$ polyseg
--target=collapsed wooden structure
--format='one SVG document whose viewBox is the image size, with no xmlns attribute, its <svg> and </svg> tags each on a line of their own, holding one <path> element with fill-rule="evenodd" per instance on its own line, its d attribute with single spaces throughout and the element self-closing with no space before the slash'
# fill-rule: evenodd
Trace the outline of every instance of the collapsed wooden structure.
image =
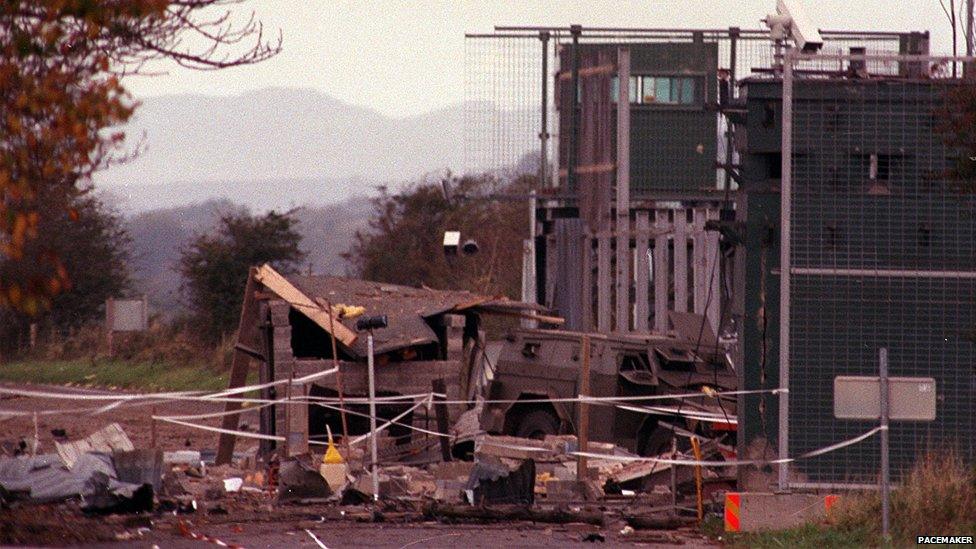
<svg viewBox="0 0 976 549">
<path fill-rule="evenodd" d="M 244 388 L 252 365 L 257 366 L 261 400 L 281 401 L 260 410 L 261 452 L 294 455 L 308 452 L 310 439 L 326 439 L 326 424 L 335 433 L 343 432 L 336 409 L 308 403 L 319 397 L 363 397 L 367 395 L 366 340 L 354 331 L 355 315 L 387 315 L 389 326 L 374 333 L 376 389 L 379 396 L 427 395 L 433 392 L 445 392 L 448 400 L 468 400 L 474 395 L 476 366 L 483 358 L 485 337 L 480 318 L 485 314 L 519 317 L 557 325 L 561 319 L 544 315 L 542 306 L 468 292 L 416 288 L 331 276 L 281 275 L 269 265 L 253 268 L 248 276 L 228 388 Z M 227 402 L 216 462 L 230 462 L 238 430 L 240 402 Z M 463 405 L 444 406 L 436 418 L 428 417 L 421 408 L 399 422 L 425 424 L 435 418 L 439 432 L 446 432 L 448 423 L 463 411 Z M 347 404 L 349 436 L 367 432 L 367 422 L 362 416 L 366 404 Z M 402 413 L 413 404 L 407 400 L 381 405 L 377 413 L 381 421 Z M 294 381 L 336 367 L 339 373 L 307 382 Z M 407 428 L 394 426 L 389 433 L 407 443 L 411 442 Z M 305 404 L 285 404 L 297 400 Z"/>
</svg>

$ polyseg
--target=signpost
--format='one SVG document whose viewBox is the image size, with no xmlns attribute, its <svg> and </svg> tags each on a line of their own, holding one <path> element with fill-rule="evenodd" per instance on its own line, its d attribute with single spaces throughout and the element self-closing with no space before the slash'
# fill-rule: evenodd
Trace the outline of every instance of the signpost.
<svg viewBox="0 0 976 549">
<path fill-rule="evenodd" d="M 109 352 L 109 356 L 114 356 L 114 332 L 128 332 L 145 331 L 148 327 L 148 309 L 147 300 L 144 295 L 141 299 L 118 299 L 110 298 L 106 301 L 105 308 L 106 334 Z"/>
<path fill-rule="evenodd" d="M 913 377 L 888 377 L 888 353 L 887 348 L 879 348 L 879 376 L 837 376 L 834 383 L 834 414 L 837 419 L 868 420 L 880 420 L 880 487 L 882 503 L 882 528 L 884 539 L 889 540 L 890 520 L 889 424 L 891 420 L 899 421 L 934 421 L 936 417 L 936 382 L 933 378 Z"/>
</svg>

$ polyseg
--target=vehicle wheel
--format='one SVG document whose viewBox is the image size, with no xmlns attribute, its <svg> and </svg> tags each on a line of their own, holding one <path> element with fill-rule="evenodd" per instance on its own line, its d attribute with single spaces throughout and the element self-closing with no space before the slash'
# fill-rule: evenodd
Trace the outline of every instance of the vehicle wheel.
<svg viewBox="0 0 976 549">
<path fill-rule="evenodd" d="M 521 419 L 516 430 L 515 436 L 523 438 L 527 438 L 541 440 L 547 435 L 553 435 L 558 434 L 560 422 L 558 418 L 551 412 L 544 410 L 534 410 L 524 415 Z"/>
</svg>

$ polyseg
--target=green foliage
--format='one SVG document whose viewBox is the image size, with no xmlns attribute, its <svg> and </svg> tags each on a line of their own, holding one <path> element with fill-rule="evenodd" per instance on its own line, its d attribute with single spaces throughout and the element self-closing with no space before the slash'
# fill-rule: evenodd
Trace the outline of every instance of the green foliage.
<svg viewBox="0 0 976 549">
<path fill-rule="evenodd" d="M 914 546 L 918 535 L 973 535 L 976 531 L 976 472 L 971 465 L 966 465 L 953 450 L 930 453 L 922 458 L 899 487 L 892 491 L 891 504 L 892 546 Z M 732 545 L 748 547 L 808 547 L 817 549 L 835 547 L 882 547 L 881 524 L 881 502 L 878 492 L 858 493 L 843 495 L 831 512 L 829 524 L 810 524 L 786 530 L 749 534 L 731 535 L 727 539 Z"/>
<path fill-rule="evenodd" d="M 270 263 L 277 271 L 288 274 L 295 271 L 305 255 L 300 249 L 301 237 L 296 228 L 297 221 L 293 211 L 282 213 L 271 211 L 262 216 L 233 213 L 222 216 L 216 235 L 199 235 L 181 254 L 180 266 L 194 319 L 203 336 L 214 341 L 236 329 L 243 300 L 243 292 L 250 267 Z"/>
<path fill-rule="evenodd" d="M 344 255 L 359 276 L 366 279 L 412 286 L 424 285 L 440 289 L 463 289 L 489 294 L 520 298 L 522 251 L 522 242 L 528 235 L 528 209 L 525 197 L 533 182 L 532 178 L 524 178 L 508 185 L 502 185 L 490 177 L 450 179 L 447 184 L 450 191 L 446 194 L 441 182 L 420 182 L 395 195 L 384 191 L 374 202 L 374 211 L 369 231 L 357 232 L 353 247 Z M 460 230 L 462 240 L 475 239 L 480 247 L 479 254 L 446 258 L 442 247 L 443 235 L 446 230 Z M 512 196 L 512 200 L 498 199 L 501 194 Z"/>
<path fill-rule="evenodd" d="M 735 547 L 746 547 L 758 549 L 780 549 L 784 548 L 809 549 L 823 549 L 869 547 L 878 545 L 875 538 L 869 535 L 865 529 L 844 530 L 816 524 L 807 524 L 799 527 L 783 530 L 750 534 L 731 535 L 725 541 Z"/>
<path fill-rule="evenodd" d="M 42 226 L 42 210 L 68 212 L 74 193 L 89 186 L 92 176 L 97 170 L 131 156 L 121 149 L 125 133 L 112 130 L 127 122 L 137 106 L 120 82 L 120 75 L 138 73 L 147 62 L 166 58 L 186 67 L 212 69 L 256 63 L 278 54 L 281 42 L 265 42 L 259 22 L 234 23 L 229 12 L 222 16 L 213 11 L 229 4 L 224 0 L 4 0 L 0 5 L 0 98 L 4 106 L 0 119 L 0 261 L 23 263 L 31 278 L 20 278 L 21 269 L 13 269 L 0 278 L 0 303 L 32 316 L 51 307 L 52 298 L 72 284 L 62 257 L 54 253 L 35 254 L 30 243 L 49 237 Z"/>
<path fill-rule="evenodd" d="M 99 359 L 93 360 L 78 359 L 67 361 L 28 360 L 6 363 L 0 369 L 0 380 L 10 382 L 107 387 L 146 390 L 218 390 L 226 388 L 228 383 L 228 374 L 219 374 L 208 368 L 197 364 L 176 363 L 167 361 L 136 361 Z"/>
<path fill-rule="evenodd" d="M 48 207 L 39 210 L 38 230 L 45 237 L 28 241 L 25 245 L 25 252 L 30 257 L 57 257 L 60 265 L 61 275 L 53 280 L 47 277 L 47 265 L 42 262 L 28 262 L 0 256 L 0 279 L 23 281 L 26 287 L 36 292 L 47 291 L 54 296 L 48 309 L 31 318 L 27 313 L 9 308 L 4 312 L 0 304 L 0 314 L 5 314 L 7 319 L 0 331 L 0 339 L 7 341 L 22 340 L 30 322 L 38 322 L 45 332 L 70 330 L 100 317 L 104 310 L 104 303 L 107 298 L 121 296 L 130 286 L 128 266 L 130 239 L 123 227 L 119 214 L 90 194 L 81 194 L 71 198 L 66 208 L 58 206 Z"/>
</svg>

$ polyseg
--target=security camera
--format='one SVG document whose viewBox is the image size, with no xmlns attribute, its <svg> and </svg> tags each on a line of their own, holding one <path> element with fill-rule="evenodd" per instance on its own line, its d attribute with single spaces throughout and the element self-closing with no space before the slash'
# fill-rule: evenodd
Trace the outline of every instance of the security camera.
<svg viewBox="0 0 976 549">
<path fill-rule="evenodd" d="M 460 231 L 445 231 L 443 239 L 443 244 L 444 254 L 447 256 L 455 256 L 458 254 L 458 250 L 460 243 Z"/>
<path fill-rule="evenodd" d="M 823 40 L 818 29 L 807 15 L 798 0 L 777 0 L 777 15 L 768 15 L 765 21 L 770 30 L 773 40 L 781 40 L 786 38 L 786 32 L 793 40 L 796 48 L 804 52 L 817 52 L 823 47 Z"/>
<path fill-rule="evenodd" d="M 476 241 L 472 239 L 467 239 L 464 243 L 461 248 L 462 253 L 465 255 L 472 255 L 477 254 L 480 248 Z"/>
<path fill-rule="evenodd" d="M 368 316 L 358 319 L 356 323 L 356 329 L 359 331 L 365 331 L 384 328 L 388 327 L 388 319 L 387 315 L 378 315 L 376 316 Z"/>
</svg>

